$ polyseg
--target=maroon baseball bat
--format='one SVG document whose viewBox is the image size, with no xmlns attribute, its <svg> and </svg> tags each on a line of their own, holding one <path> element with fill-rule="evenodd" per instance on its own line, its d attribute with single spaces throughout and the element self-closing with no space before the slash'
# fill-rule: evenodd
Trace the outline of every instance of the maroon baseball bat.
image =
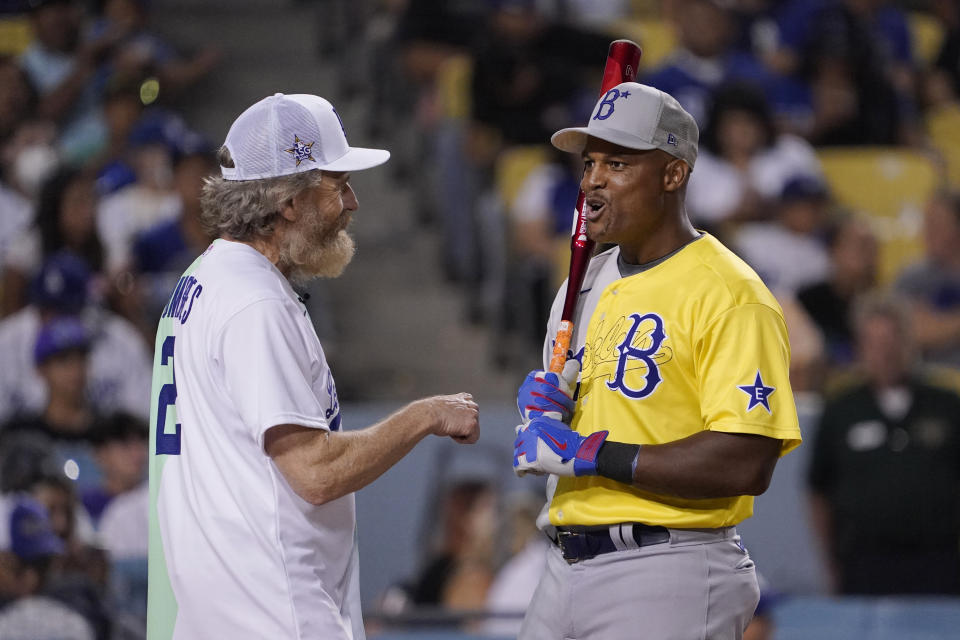
<svg viewBox="0 0 960 640">
<path fill-rule="evenodd" d="M 586 270 L 593 252 L 595 243 L 589 239 L 586 232 L 587 222 L 584 206 L 585 194 L 580 190 L 575 210 L 576 220 L 571 241 L 571 257 L 567 289 L 559 327 L 554 344 L 549 370 L 557 373 L 562 372 L 572 338 L 574 326 L 573 317 Z M 600 94 L 602 95 L 620 83 L 635 80 L 642 51 L 636 43 L 622 39 L 613 41 L 610 45 L 604 71 Z"/>
</svg>

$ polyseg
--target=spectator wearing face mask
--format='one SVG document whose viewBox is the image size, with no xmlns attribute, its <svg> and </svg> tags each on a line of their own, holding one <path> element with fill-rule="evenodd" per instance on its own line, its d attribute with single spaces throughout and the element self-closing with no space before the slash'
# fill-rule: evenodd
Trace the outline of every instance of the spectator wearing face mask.
<svg viewBox="0 0 960 640">
<path fill-rule="evenodd" d="M 61 163 L 61 157 L 56 147 L 56 128 L 54 123 L 48 120 L 32 116 L 18 123 L 10 135 L 2 143 L 2 175 L 6 187 L 29 203 L 36 199 L 43 184 L 57 169 Z"/>
</svg>

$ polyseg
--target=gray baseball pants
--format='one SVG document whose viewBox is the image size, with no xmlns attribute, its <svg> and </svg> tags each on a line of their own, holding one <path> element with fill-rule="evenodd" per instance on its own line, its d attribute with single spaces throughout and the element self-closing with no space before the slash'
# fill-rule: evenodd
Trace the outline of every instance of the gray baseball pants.
<svg viewBox="0 0 960 640">
<path fill-rule="evenodd" d="M 753 560 L 742 546 L 735 527 L 701 530 L 671 529 L 669 542 L 608 553 L 569 565 L 555 546 L 549 548 L 546 569 L 528 608 L 518 640 L 739 640 L 752 617 L 759 599 L 759 589 Z"/>
</svg>

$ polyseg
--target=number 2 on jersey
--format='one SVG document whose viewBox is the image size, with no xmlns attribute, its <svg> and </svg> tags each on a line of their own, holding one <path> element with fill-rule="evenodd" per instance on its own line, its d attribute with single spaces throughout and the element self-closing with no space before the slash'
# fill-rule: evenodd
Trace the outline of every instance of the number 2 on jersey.
<svg viewBox="0 0 960 640">
<path fill-rule="evenodd" d="M 159 393 L 156 428 L 156 455 L 181 455 L 181 424 L 176 422 L 174 433 L 165 433 L 167 409 L 175 404 L 177 397 L 177 391 L 173 361 L 175 336 L 171 335 L 166 337 L 161 350 L 161 366 L 167 366 L 169 362 L 172 377 L 172 382 L 162 386 Z"/>
</svg>

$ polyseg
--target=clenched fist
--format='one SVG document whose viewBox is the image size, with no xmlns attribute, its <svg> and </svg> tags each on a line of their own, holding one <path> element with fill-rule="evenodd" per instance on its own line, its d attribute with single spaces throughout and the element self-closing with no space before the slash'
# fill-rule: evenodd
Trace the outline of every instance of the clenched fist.
<svg viewBox="0 0 960 640">
<path fill-rule="evenodd" d="M 432 433 L 439 436 L 448 436 L 461 443 L 470 444 L 476 442 L 479 437 L 479 407 L 473 399 L 471 394 L 465 392 L 451 395 L 434 396 L 423 400 L 430 412 L 433 426 Z"/>
</svg>

